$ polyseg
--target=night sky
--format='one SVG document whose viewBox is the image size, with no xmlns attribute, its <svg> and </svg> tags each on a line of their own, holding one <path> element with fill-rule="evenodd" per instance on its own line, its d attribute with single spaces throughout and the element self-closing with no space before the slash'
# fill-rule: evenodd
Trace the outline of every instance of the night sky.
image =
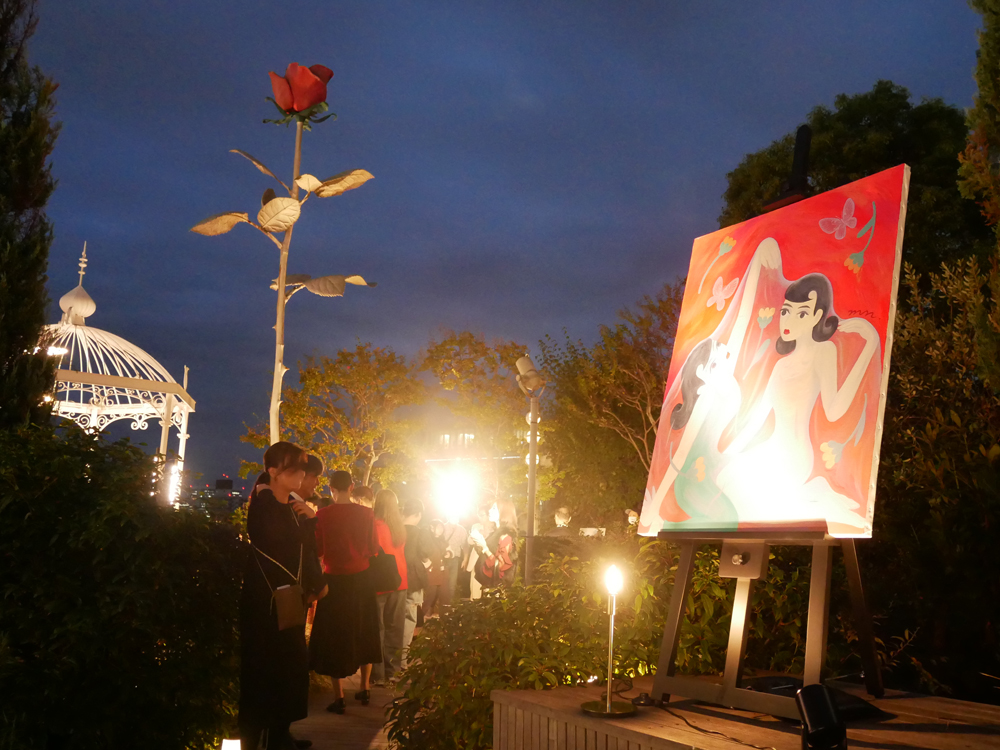
<svg viewBox="0 0 1000 750">
<path fill-rule="evenodd" d="M 90 263 L 84 284 L 99 307 L 88 323 L 124 337 L 154 355 L 179 382 L 186 363 L 198 412 L 191 417 L 188 467 L 211 481 L 256 453 L 238 440 L 245 423 L 267 414 L 274 346 L 276 249 L 246 225 L 215 239 L 191 234 L 189 227 L 219 211 L 258 211 L 260 194 L 274 183 L 228 149 L 244 149 L 290 180 L 294 129 L 260 123 L 275 115 L 267 73 L 294 62 L 332 67 L 328 101 L 339 117 L 304 135 L 303 170 L 322 178 L 350 168 L 366 168 L 376 179 L 343 196 L 307 202 L 293 238 L 288 271 L 316 275 L 361 273 L 379 288 L 349 287 L 344 299 L 298 294 L 289 303 L 285 383 L 296 383 L 295 362 L 309 353 L 330 354 L 361 339 L 415 356 L 442 328 L 467 329 L 532 345 L 547 332 L 589 339 L 621 309 L 685 273 L 692 239 L 716 228 L 727 174 L 743 157 L 796 128 L 815 105 L 832 106 L 836 94 L 864 92 L 880 77 L 964 108 L 973 103 L 977 16 L 960 0 L 881 2 L 496 2 L 191 2 L 187 0 L 43 0 L 31 60 L 57 81 L 61 133 L 52 161 L 59 184 L 47 210 L 56 227 L 49 268 L 50 322 L 58 320 L 57 299 L 76 284 L 76 262 L 85 239 Z M 133 436 L 156 444 L 158 428 Z"/>
</svg>

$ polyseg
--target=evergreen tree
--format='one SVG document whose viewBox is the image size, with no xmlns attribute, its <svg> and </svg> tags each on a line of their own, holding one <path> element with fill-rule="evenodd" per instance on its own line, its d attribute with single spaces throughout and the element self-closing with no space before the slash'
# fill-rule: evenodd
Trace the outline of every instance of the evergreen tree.
<svg viewBox="0 0 1000 750">
<path fill-rule="evenodd" d="M 0 176 L 0 427 L 9 428 L 45 418 L 48 411 L 42 400 L 53 379 L 53 366 L 43 351 L 36 351 L 45 321 L 47 259 L 53 231 L 43 209 L 55 185 L 48 162 L 59 128 L 52 121 L 56 85 L 37 68 L 28 66 L 27 43 L 37 24 L 33 0 L 0 0 Z"/>
<path fill-rule="evenodd" d="M 997 234 L 997 248 L 989 280 L 992 302 L 986 302 L 978 311 L 977 332 L 979 343 L 979 367 L 981 374 L 996 390 L 1000 391 L 1000 266 L 1000 171 L 996 168 L 1000 160 L 1000 78 L 997 73 L 1000 68 L 1000 0 L 971 0 L 971 6 L 983 16 L 983 27 L 978 36 L 980 46 L 977 57 L 976 77 L 978 92 L 974 105 L 967 113 L 968 137 L 966 147 L 960 158 L 960 188 L 963 196 L 978 201 L 985 218 Z"/>
</svg>

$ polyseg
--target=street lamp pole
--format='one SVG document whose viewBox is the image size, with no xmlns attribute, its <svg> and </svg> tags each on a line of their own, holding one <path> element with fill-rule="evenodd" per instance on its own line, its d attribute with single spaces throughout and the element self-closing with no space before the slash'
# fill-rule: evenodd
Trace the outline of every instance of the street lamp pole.
<svg viewBox="0 0 1000 750">
<path fill-rule="evenodd" d="M 530 585 L 533 581 L 534 550 L 536 498 L 537 486 L 537 436 L 539 417 L 539 399 L 537 395 L 530 395 L 529 455 L 527 527 L 527 542 L 526 549 L 527 565 L 525 571 L 525 583 Z"/>
<path fill-rule="evenodd" d="M 534 577 L 534 548 L 537 481 L 537 452 L 539 413 L 539 398 L 545 386 L 545 382 L 535 368 L 529 356 L 525 356 L 517 360 L 516 365 L 519 372 L 517 379 L 519 387 L 529 398 L 530 407 L 529 418 L 528 494 L 526 545 L 525 585 L 531 585 Z"/>
</svg>

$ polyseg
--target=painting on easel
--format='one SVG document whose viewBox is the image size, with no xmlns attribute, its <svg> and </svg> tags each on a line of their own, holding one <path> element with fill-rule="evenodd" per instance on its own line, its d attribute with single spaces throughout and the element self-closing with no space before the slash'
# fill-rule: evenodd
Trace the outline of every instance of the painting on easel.
<svg viewBox="0 0 1000 750">
<path fill-rule="evenodd" d="M 894 321 L 909 170 L 903 165 L 695 239 L 639 527 L 640 534 L 654 536 L 663 531 L 707 531 L 826 529 L 836 537 L 870 537 Z"/>
</svg>

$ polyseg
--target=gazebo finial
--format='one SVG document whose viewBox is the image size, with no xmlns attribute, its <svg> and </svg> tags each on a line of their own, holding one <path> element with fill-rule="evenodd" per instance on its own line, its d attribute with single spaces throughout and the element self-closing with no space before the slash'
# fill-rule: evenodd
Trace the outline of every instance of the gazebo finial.
<svg viewBox="0 0 1000 750">
<path fill-rule="evenodd" d="M 87 261 L 86 254 L 86 249 L 87 243 L 85 239 L 82 254 L 78 264 L 80 269 L 79 272 L 79 285 L 82 286 L 83 275 L 84 276 L 86 272 Z"/>
</svg>

